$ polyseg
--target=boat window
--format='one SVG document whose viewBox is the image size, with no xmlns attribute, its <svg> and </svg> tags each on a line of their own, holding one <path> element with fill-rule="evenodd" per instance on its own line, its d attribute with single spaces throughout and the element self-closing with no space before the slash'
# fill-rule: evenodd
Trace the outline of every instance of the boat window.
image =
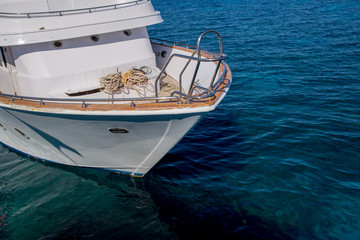
<svg viewBox="0 0 360 240">
<path fill-rule="evenodd" d="M 94 35 L 90 36 L 90 39 L 94 42 L 98 42 L 100 40 L 100 36 L 98 35 Z"/>
<path fill-rule="evenodd" d="M 54 48 L 61 48 L 63 46 L 63 42 L 61 41 L 54 41 L 52 44 Z"/>
<path fill-rule="evenodd" d="M 3 47 L 0 47 L 0 53 L 1 51 L 0 58 L 0 66 L 2 67 L 6 67 L 7 65 L 6 59 L 5 57 L 5 53 Z"/>
<path fill-rule="evenodd" d="M 131 30 L 124 30 L 123 32 L 126 36 L 130 37 L 132 34 Z"/>
</svg>

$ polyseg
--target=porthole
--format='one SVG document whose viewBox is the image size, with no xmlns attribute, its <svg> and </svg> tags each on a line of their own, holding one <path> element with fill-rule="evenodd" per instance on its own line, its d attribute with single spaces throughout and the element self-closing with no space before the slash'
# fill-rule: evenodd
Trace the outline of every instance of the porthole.
<svg viewBox="0 0 360 240">
<path fill-rule="evenodd" d="M 52 42 L 53 47 L 56 48 L 61 48 L 63 46 L 63 42 L 61 41 L 56 41 Z"/>
<path fill-rule="evenodd" d="M 21 134 L 24 138 L 29 139 L 30 139 L 26 134 L 19 130 L 20 129 L 15 128 L 15 130 Z"/>
<path fill-rule="evenodd" d="M 123 32 L 126 36 L 130 37 L 132 34 L 131 30 L 124 30 Z"/>
<path fill-rule="evenodd" d="M 166 52 L 165 50 L 160 53 L 160 54 L 162 58 L 165 58 L 167 54 L 167 50 Z"/>
<path fill-rule="evenodd" d="M 94 42 L 98 42 L 100 39 L 99 35 L 93 35 L 89 37 L 91 38 L 90 39 Z"/>
<path fill-rule="evenodd" d="M 129 133 L 129 131 L 127 129 L 123 128 L 109 128 L 109 131 L 113 133 Z"/>
<path fill-rule="evenodd" d="M 4 129 L 6 131 L 8 130 L 0 123 L 0 127 Z"/>
</svg>

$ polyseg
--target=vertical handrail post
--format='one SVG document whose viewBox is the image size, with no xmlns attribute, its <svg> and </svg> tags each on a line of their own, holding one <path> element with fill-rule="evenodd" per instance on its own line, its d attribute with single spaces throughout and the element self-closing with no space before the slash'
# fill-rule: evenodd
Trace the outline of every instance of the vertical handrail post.
<svg viewBox="0 0 360 240">
<path fill-rule="evenodd" d="M 183 74 L 190 63 L 192 59 L 189 59 L 185 65 L 179 76 L 179 91 L 182 92 L 182 78 Z M 197 51 L 198 50 L 194 50 L 194 51 L 191 56 L 191 57 L 195 57 L 194 56 Z"/>
<path fill-rule="evenodd" d="M 171 58 L 169 58 L 161 71 L 155 81 L 155 96 L 158 97 L 158 82 L 160 78 L 165 71 L 165 70 L 170 62 L 171 60 L 175 55 L 174 54 L 169 57 Z"/>
<path fill-rule="evenodd" d="M 217 74 L 220 66 L 221 64 L 221 60 L 219 60 L 213 76 L 209 87 L 209 90 L 212 90 L 213 88 L 213 84 L 215 80 Z"/>
<path fill-rule="evenodd" d="M 200 60 L 198 56 L 196 67 L 194 71 L 193 77 L 192 79 L 188 93 L 188 97 L 192 95 L 193 89 L 193 88 L 195 81 L 200 65 Z M 198 54 L 200 55 L 199 52 Z"/>
<path fill-rule="evenodd" d="M 199 63 L 200 65 L 201 57 L 201 41 L 204 35 L 208 34 L 209 33 L 213 33 L 216 35 L 217 35 L 219 42 L 219 51 L 220 51 L 219 55 L 221 58 L 224 54 L 223 53 L 223 47 L 222 38 L 219 33 L 213 30 L 208 30 L 204 32 L 199 36 L 197 43 L 198 58 L 198 62 L 197 69 L 195 69 L 197 74 Z M 220 58 L 217 65 L 213 76 L 209 87 L 209 90 L 212 90 L 214 81 L 218 72 L 221 63 L 221 59 Z M 189 92 L 189 96 L 191 96 L 192 92 L 192 90 L 196 76 L 195 74 L 194 76 L 191 85 L 190 91 Z"/>
</svg>

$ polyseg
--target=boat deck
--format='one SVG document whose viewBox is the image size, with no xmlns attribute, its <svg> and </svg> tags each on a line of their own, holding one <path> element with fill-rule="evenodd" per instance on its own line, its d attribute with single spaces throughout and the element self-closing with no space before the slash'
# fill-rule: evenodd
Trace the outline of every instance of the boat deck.
<svg viewBox="0 0 360 240">
<path fill-rule="evenodd" d="M 14 96 L 10 97 L 5 95 L 0 96 L 0 103 L 7 105 L 12 108 L 29 109 L 29 108 L 34 111 L 39 111 L 44 112 L 49 111 L 53 112 L 57 110 L 62 110 L 95 111 L 148 111 L 170 109 L 195 108 L 214 105 L 223 93 L 224 94 L 227 90 L 231 82 L 231 72 L 228 66 L 224 63 L 226 67 L 226 73 L 223 78 L 214 86 L 214 95 L 211 97 L 199 100 L 195 99 L 188 104 L 185 99 L 180 99 L 182 104 L 179 104 L 179 100 L 175 98 L 167 100 L 161 100 L 157 101 L 152 99 L 140 98 L 137 100 L 131 101 L 127 101 L 127 104 L 115 104 L 117 99 L 108 99 L 107 101 L 97 102 L 93 102 L 90 100 L 65 102 L 46 99 L 27 99 L 20 96 Z M 224 67 L 222 65 L 219 70 L 221 76 L 224 71 Z M 163 97 L 169 94 L 162 93 Z"/>
<path fill-rule="evenodd" d="M 68 110 L 88 112 L 97 111 L 146 111 L 196 108 L 212 106 L 216 106 L 225 95 L 230 86 L 232 78 L 230 68 L 223 60 L 227 56 L 222 51 L 222 41 L 219 34 L 211 30 L 203 33 L 198 39 L 198 44 L 195 50 L 189 45 L 180 46 L 175 43 L 171 45 L 164 44 L 163 42 L 157 43 L 152 42 L 154 49 L 156 55 L 161 56 L 163 52 L 173 52 L 166 58 L 157 58 L 162 61 L 167 61 L 159 65 L 162 69 L 153 84 L 155 92 L 147 94 L 143 97 L 126 97 L 129 95 L 113 94 L 103 94 L 94 98 L 89 98 L 90 96 L 83 98 L 74 98 L 69 96 L 65 98 L 49 98 L 11 95 L 0 93 L 0 104 L 3 107 L 33 111 L 59 113 Z M 200 42 L 203 35 L 208 33 L 215 33 L 219 39 L 220 53 L 216 54 L 200 50 Z M 195 82 L 200 63 L 208 64 L 205 71 L 214 71 L 212 78 L 207 81 L 204 85 L 197 85 Z M 190 76 L 185 77 L 188 83 L 186 92 L 182 87 L 182 76 L 191 61 L 194 73 Z M 168 75 L 167 68 L 173 59 L 173 68 L 181 69 L 176 73 L 181 75 L 176 80 Z M 171 84 L 175 84 L 170 92 L 161 91 L 162 85 L 166 85 Z"/>
</svg>

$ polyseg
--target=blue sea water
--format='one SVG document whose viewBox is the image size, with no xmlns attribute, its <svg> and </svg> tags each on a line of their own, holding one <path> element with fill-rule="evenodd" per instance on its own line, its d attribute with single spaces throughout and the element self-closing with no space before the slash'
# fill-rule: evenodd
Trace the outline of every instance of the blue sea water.
<svg viewBox="0 0 360 240">
<path fill-rule="evenodd" d="M 77 168 L 39 162 L 19 155 L 0 145 L 0 239 L 248 239 L 294 239 L 309 240 L 342 239 L 353 240 L 360 239 L 360 17 L 360 2 L 355 0 L 244 1 L 240 0 L 167 1 L 153 0 L 154 7 L 163 13 L 164 23 L 149 28 L 150 37 L 165 39 L 195 45 L 198 34 L 207 29 L 214 29 L 223 36 L 224 50 L 229 56 L 227 62 L 233 71 L 233 83 L 228 95 L 216 111 L 210 113 L 143 178 L 133 178 L 99 170 Z M 217 42 L 209 37 L 203 47 L 217 50 Z"/>
</svg>

